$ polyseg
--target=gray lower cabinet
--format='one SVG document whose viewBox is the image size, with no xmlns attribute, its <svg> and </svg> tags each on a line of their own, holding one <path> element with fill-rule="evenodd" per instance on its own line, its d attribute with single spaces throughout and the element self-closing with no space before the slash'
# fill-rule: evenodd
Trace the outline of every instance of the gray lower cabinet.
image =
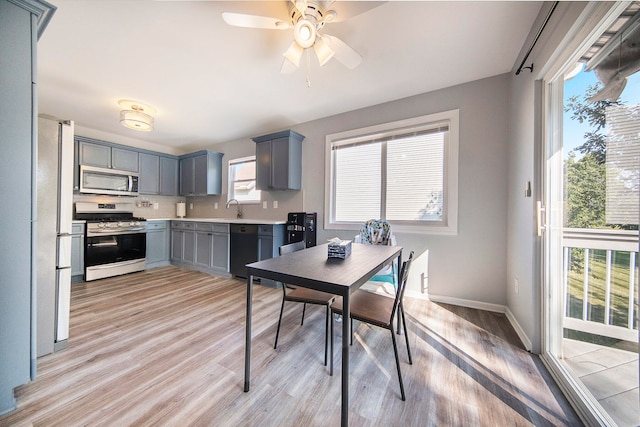
<svg viewBox="0 0 640 427">
<path fill-rule="evenodd" d="M 79 282 L 84 280 L 84 258 L 85 236 L 85 223 L 73 223 L 72 226 L 71 262 L 71 269 L 72 283 Z"/>
<path fill-rule="evenodd" d="M 171 261 L 181 264 L 194 264 L 195 258 L 195 223 L 186 221 L 171 221 Z"/>
<path fill-rule="evenodd" d="M 229 268 L 228 264 L 229 258 L 229 225 L 216 223 L 196 223 L 195 240 L 195 264 L 200 267 L 213 270 L 218 273 L 227 273 Z"/>
<path fill-rule="evenodd" d="M 185 221 L 171 221 L 171 263 L 188 268 L 200 271 L 229 277 L 229 224 L 223 223 L 195 222 Z"/>
<path fill-rule="evenodd" d="M 279 256 L 279 247 L 283 245 L 285 240 L 285 225 L 279 224 L 275 225 L 259 225 L 258 230 L 258 262 L 267 259 Z M 274 287 L 279 285 L 279 283 L 268 279 L 260 279 L 261 284 Z"/>
<path fill-rule="evenodd" d="M 167 265 L 169 264 L 170 254 L 170 222 L 165 220 L 150 220 L 147 221 L 146 248 L 146 268 L 152 268 Z"/>
</svg>

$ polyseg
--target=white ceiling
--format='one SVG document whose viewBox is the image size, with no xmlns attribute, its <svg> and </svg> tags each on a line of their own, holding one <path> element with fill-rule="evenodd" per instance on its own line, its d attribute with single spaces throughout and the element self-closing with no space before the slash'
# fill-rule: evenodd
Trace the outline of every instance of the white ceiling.
<svg viewBox="0 0 640 427">
<path fill-rule="evenodd" d="M 338 2 L 333 5 L 340 18 L 355 14 L 344 21 L 327 24 L 323 32 L 339 37 L 363 56 L 363 62 L 352 71 L 333 59 L 320 69 L 314 56 L 293 74 L 279 74 L 283 53 L 292 41 L 292 30 L 270 30 L 230 27 L 220 18 L 223 11 L 247 13 L 285 18 L 288 7 L 286 2 L 155 1 L 150 0 L 50 0 L 58 9 L 38 44 L 38 88 L 40 113 L 76 121 L 76 126 L 170 147 L 168 151 L 180 153 L 211 146 L 215 144 L 284 129 L 296 124 L 507 72 L 520 60 L 518 56 L 542 3 L 521 1 L 469 2 L 398 1 L 358 3 Z M 119 125 L 119 99 L 135 99 L 157 108 L 154 132 L 136 132 Z M 307 74 L 311 82 L 310 89 L 306 83 Z"/>
</svg>

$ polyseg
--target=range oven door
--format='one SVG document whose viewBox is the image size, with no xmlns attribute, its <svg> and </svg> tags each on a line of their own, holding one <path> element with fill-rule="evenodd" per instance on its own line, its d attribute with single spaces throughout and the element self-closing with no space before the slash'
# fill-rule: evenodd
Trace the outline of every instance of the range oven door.
<svg viewBox="0 0 640 427">
<path fill-rule="evenodd" d="M 94 235 L 87 234 L 85 252 L 85 280 L 88 281 L 132 272 L 144 270 L 146 261 L 146 233 L 138 233 L 122 234 Z"/>
</svg>

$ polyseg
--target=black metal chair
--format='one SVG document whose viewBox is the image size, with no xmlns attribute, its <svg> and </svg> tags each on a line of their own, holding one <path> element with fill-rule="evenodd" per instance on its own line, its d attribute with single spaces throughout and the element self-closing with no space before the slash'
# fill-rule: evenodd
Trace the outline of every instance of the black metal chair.
<svg viewBox="0 0 640 427">
<path fill-rule="evenodd" d="M 357 290 L 350 296 L 351 345 L 353 341 L 353 319 L 386 329 L 390 331 L 393 345 L 402 400 L 405 401 L 405 394 L 393 324 L 395 316 L 399 313 L 403 326 L 408 355 L 409 365 L 412 361 L 404 311 L 402 307 L 402 302 L 409 270 L 414 254 L 412 250 L 408 259 L 403 264 L 400 273 L 395 298 L 385 296 L 362 290 Z M 341 299 L 330 305 L 331 313 L 343 314 L 343 309 Z M 330 332 L 330 354 L 333 356 L 333 323 L 331 323 Z M 330 358 L 330 375 L 333 375 L 333 357 Z"/>
<path fill-rule="evenodd" d="M 328 341 L 330 310 L 330 306 L 335 300 L 336 296 L 323 292 L 302 287 L 293 287 L 283 283 L 282 288 L 283 292 L 283 296 L 280 313 L 275 340 L 274 349 L 276 349 L 281 325 L 282 318 L 285 302 L 291 302 L 302 303 L 303 307 L 301 325 L 303 325 L 306 308 L 307 304 L 322 305 L 326 306 L 325 336 L 325 352 L 324 365 L 327 366 L 328 348 Z M 281 255 L 300 250 L 305 249 L 305 242 L 301 241 L 281 246 L 279 249 Z"/>
</svg>

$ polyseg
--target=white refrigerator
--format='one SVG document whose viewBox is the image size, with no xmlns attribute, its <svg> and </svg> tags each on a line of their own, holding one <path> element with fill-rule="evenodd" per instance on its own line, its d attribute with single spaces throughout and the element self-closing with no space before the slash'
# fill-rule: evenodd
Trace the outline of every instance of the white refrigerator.
<svg viewBox="0 0 640 427">
<path fill-rule="evenodd" d="M 70 297 L 71 289 L 71 242 L 73 206 L 74 124 L 70 121 L 63 121 L 40 117 L 38 121 L 38 142 L 36 182 L 37 187 L 36 296 L 36 339 L 37 357 L 65 348 L 69 337 Z"/>
</svg>

